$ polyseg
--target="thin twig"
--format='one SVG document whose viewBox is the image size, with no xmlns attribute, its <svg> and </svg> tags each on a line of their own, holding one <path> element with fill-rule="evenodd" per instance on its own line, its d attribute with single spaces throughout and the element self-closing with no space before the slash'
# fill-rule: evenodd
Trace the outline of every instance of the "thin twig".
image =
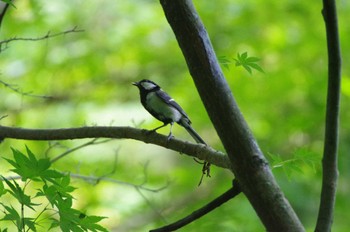
<svg viewBox="0 0 350 232">
<path fill-rule="evenodd" d="M 5 118 L 9 116 L 7 115 L 2 115 L 4 116 L 0 116 L 0 120 L 4 119 Z"/>
<path fill-rule="evenodd" d="M 100 138 L 95 138 L 87 142 L 76 147 L 70 149 L 59 155 L 52 159 L 51 158 L 51 163 L 53 163 L 64 157 L 69 154 L 75 151 L 90 145 L 95 145 L 108 142 L 112 140 L 113 139 L 107 139 L 100 141 L 96 141 Z"/>
<path fill-rule="evenodd" d="M 4 40 L 0 41 L 0 52 L 6 49 L 7 48 L 9 43 L 16 41 L 38 41 L 47 39 L 59 36 L 65 35 L 71 33 L 76 33 L 83 32 L 85 31 L 81 29 L 77 29 L 77 25 L 73 28 L 62 32 L 54 33 L 53 34 L 49 31 L 43 36 L 34 38 L 22 37 L 14 37 Z M 4 46 L 2 45 L 7 46 L 3 49 L 2 47 Z"/>
<path fill-rule="evenodd" d="M 137 187 L 135 188 L 139 195 L 144 199 L 147 204 L 155 213 L 163 222 L 166 222 L 166 219 L 164 217 L 154 204 L 152 204 L 152 202 L 144 195 L 140 189 L 140 188 Z"/>
<path fill-rule="evenodd" d="M 141 184 L 134 184 L 127 182 L 106 177 L 104 177 L 88 176 L 79 174 L 69 173 L 70 177 L 87 181 L 91 183 L 91 182 L 96 183 L 103 181 L 127 186 L 142 190 L 156 193 L 161 191 L 169 187 L 170 182 L 167 182 L 164 186 L 157 188 L 149 188 L 144 186 L 144 184 L 140 185 Z M 15 176 L 11 176 L 3 177 L 7 180 L 17 180 L 22 178 L 22 177 L 18 175 L 13 175 Z M 2 177 L 1 179 L 0 177 L 0 181 L 3 181 Z M 63 172 L 62 172 L 62 174 L 67 174 Z"/>
<path fill-rule="evenodd" d="M 117 184 L 126 185 L 124 186 L 134 187 L 134 188 L 143 190 L 151 192 L 159 192 L 165 189 L 169 186 L 169 182 L 165 185 L 159 188 L 154 189 L 150 188 L 144 186 L 144 184 L 133 184 L 128 182 L 122 181 L 107 177 L 103 177 L 87 176 L 79 174 L 70 173 L 69 175 L 74 178 L 80 179 L 91 182 L 97 183 L 102 181 L 105 182 L 109 182 Z"/>
<path fill-rule="evenodd" d="M 50 99 L 54 99 L 54 97 L 52 96 L 40 95 L 32 94 L 32 92 L 25 92 L 20 89 L 20 88 L 15 85 L 10 84 L 5 82 L 2 80 L 0 80 L 0 83 L 4 85 L 5 87 L 10 89 L 15 92 L 23 96 L 26 96 L 38 98 Z"/>
</svg>

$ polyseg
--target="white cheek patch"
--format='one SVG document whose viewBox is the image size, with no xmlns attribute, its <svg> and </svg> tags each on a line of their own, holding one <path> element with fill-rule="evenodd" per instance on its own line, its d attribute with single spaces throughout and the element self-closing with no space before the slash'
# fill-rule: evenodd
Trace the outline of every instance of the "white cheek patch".
<svg viewBox="0 0 350 232">
<path fill-rule="evenodd" d="M 141 84 L 144 89 L 149 90 L 150 90 L 156 87 L 156 85 L 152 83 L 148 82 L 142 82 Z"/>
</svg>

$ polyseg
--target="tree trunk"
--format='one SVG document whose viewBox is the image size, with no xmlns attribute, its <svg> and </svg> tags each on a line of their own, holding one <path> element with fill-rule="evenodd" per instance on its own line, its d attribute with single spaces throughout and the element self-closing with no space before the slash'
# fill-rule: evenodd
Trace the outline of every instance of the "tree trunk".
<svg viewBox="0 0 350 232">
<path fill-rule="evenodd" d="M 211 120 L 223 144 L 231 162 L 232 170 L 240 184 L 242 190 L 249 200 L 268 231 L 304 231 L 303 227 L 295 213 L 281 191 L 275 180 L 270 168 L 257 143 L 250 132 L 246 123 L 238 107 L 221 70 L 214 52 L 208 35 L 191 1 L 189 0 L 160 0 L 167 19 L 174 32 L 187 63 L 190 72 Z"/>
</svg>

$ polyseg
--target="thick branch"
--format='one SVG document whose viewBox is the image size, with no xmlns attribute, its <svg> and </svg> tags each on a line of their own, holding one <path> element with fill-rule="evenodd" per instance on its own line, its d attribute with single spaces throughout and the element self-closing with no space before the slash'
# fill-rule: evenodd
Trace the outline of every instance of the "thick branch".
<svg viewBox="0 0 350 232">
<path fill-rule="evenodd" d="M 212 148 L 200 144 L 196 144 L 179 140 L 174 138 L 168 141 L 168 137 L 157 133 L 150 133 L 150 131 L 127 127 L 84 127 L 76 128 L 54 129 L 30 129 L 16 128 L 0 126 L 0 138 L 3 139 L 10 138 L 14 139 L 33 140 L 66 140 L 90 138 L 104 138 L 127 139 L 133 139 L 157 145 L 203 160 L 205 160 L 219 167 L 230 169 L 230 163 L 227 156 L 221 152 L 213 150 Z"/>
<path fill-rule="evenodd" d="M 235 101 L 219 65 L 208 35 L 191 1 L 189 0 L 160 0 L 167 19 L 174 32 L 180 47 L 186 60 L 188 67 L 210 118 L 214 125 L 232 163 L 233 171 L 240 184 L 242 190 L 249 200 L 264 224 L 268 231 L 304 231 L 303 227 L 278 186 L 266 161 L 255 140 L 251 134 L 241 113 Z"/>
<path fill-rule="evenodd" d="M 336 191 L 338 175 L 337 159 L 338 141 L 339 119 L 340 90 L 341 80 L 341 56 L 338 29 L 336 6 L 335 0 L 323 0 L 323 15 L 325 22 L 326 28 L 328 55 L 328 91 L 327 98 L 326 121 L 325 136 L 323 160 L 323 175 L 321 199 L 317 223 L 316 227 L 316 231 L 322 232 L 331 231 L 334 207 L 336 196 Z"/>
</svg>

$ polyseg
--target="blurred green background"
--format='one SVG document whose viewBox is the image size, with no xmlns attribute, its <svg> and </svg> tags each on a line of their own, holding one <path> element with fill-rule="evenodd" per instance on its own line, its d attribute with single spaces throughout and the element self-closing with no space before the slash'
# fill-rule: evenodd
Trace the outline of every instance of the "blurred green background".
<svg viewBox="0 0 350 232">
<path fill-rule="evenodd" d="M 197 132 L 215 149 L 224 150 L 205 111 L 188 71 L 183 57 L 158 1 L 146 0 L 113 1 L 109 0 L 93 1 L 89 0 L 29 1 L 15 1 L 16 8 L 10 8 L 3 21 L 0 32 L 1 40 L 16 37 L 35 38 L 68 30 L 76 26 L 85 32 L 72 33 L 42 41 L 19 41 L 10 43 L 0 54 L 0 79 L 27 93 L 55 97 L 51 99 L 23 96 L 2 85 L 0 95 L 0 116 L 9 115 L 1 121 L 1 125 L 34 128 L 55 128 L 99 125 L 130 126 L 151 129 L 161 124 L 147 113 L 140 104 L 138 90 L 130 83 L 145 78 L 154 80 L 182 106 L 190 117 Z M 254 71 L 252 76 L 241 67 L 235 67 L 234 63 L 223 70 L 234 95 L 250 127 L 264 152 L 273 166 L 278 156 L 289 164 L 273 170 L 278 182 L 308 231 L 313 231 L 317 216 L 321 184 L 321 170 L 320 165 L 323 146 L 325 106 L 327 82 L 327 55 L 324 23 L 321 13 L 322 1 L 230 1 L 226 0 L 218 1 L 197 0 L 194 3 L 208 31 L 217 55 L 233 58 L 239 53 L 248 52 L 249 56 L 261 57 L 259 64 L 264 70 L 265 74 Z M 188 157 L 166 149 L 132 140 L 114 140 L 107 143 L 88 147 L 75 152 L 55 163 L 54 168 L 71 173 L 97 177 L 105 175 L 116 180 L 155 189 L 167 186 L 164 190 L 156 192 L 137 190 L 131 186 L 102 181 L 97 184 L 74 179 L 72 184 L 78 188 L 75 193 L 75 206 L 88 214 L 107 216 L 101 223 L 111 231 L 146 231 L 180 219 L 227 190 L 233 177 L 229 171 L 212 167 L 212 178 L 206 178 L 201 187 L 197 187 L 201 172 L 201 166 Z M 340 173 L 333 231 L 349 231 L 349 189 L 350 168 L 349 147 L 350 127 L 349 120 L 350 76 L 348 66 L 350 55 L 350 25 L 348 21 L 349 1 L 338 1 L 339 27 L 343 58 L 341 120 L 339 158 L 339 169 Z M 181 231 L 265 231 L 245 196 L 240 195 L 208 215 L 185 227 Z M 55 157 L 69 148 L 79 145 L 89 140 L 62 141 L 57 144 L 45 142 L 7 140 L 1 144 L 1 157 L 11 157 L 10 146 L 23 151 L 26 144 L 37 155 Z M 193 141 L 183 128 L 175 126 L 174 133 L 177 138 Z M 5 176 L 12 175 L 5 160 L 0 159 L 1 174 Z M 158 131 L 167 135 L 169 127 Z"/>
</svg>

